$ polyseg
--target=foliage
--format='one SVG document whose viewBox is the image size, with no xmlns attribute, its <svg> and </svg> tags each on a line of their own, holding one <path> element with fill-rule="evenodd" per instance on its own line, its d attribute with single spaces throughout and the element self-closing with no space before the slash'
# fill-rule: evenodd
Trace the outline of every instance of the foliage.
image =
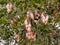
<svg viewBox="0 0 60 45">
<path fill-rule="evenodd" d="M 58 27 L 55 27 L 57 23 L 59 23 L 59 28 L 60 26 L 60 11 L 58 11 L 60 7 L 58 7 L 59 1 L 60 0 L 0 0 L 0 37 L 3 37 L 1 38 L 8 41 L 10 39 L 8 38 L 13 38 L 14 37 L 14 33 L 15 31 L 18 35 L 19 32 L 21 38 L 19 44 L 20 45 L 26 45 L 24 44 L 29 45 L 59 45 L 60 43 L 60 29 L 58 29 Z M 25 29 L 24 25 L 24 21 L 26 18 L 26 14 L 29 9 L 36 10 L 37 9 L 42 13 L 44 11 L 46 11 L 49 16 L 49 20 L 47 25 L 42 25 L 44 24 L 40 21 L 36 26 L 35 23 L 32 27 L 33 29 L 37 34 L 37 36 L 36 41 L 32 41 L 27 39 L 26 38 L 25 36 L 21 34 L 24 29 Z M 13 5 L 13 9 L 11 13 L 8 13 L 6 7 L 7 3 L 12 3 Z M 20 17 L 18 21 L 17 20 L 17 24 L 16 22 L 14 26 L 9 25 L 11 24 L 12 17 L 13 19 L 15 15 L 16 17 L 16 15 Z"/>
</svg>

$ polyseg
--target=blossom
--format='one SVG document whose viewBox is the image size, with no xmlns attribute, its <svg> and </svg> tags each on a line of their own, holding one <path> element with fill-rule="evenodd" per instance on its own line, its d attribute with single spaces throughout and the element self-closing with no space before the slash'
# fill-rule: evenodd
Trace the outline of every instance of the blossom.
<svg viewBox="0 0 60 45">
<path fill-rule="evenodd" d="M 49 16 L 46 14 L 42 13 L 41 15 L 41 19 L 44 24 L 47 24 L 48 22 Z"/>
<path fill-rule="evenodd" d="M 24 25 L 28 25 L 28 23 L 27 19 L 25 19 L 24 24 Z"/>
<path fill-rule="evenodd" d="M 31 39 L 31 35 L 32 36 L 30 32 L 28 33 L 26 33 L 26 37 L 29 39 Z"/>
<path fill-rule="evenodd" d="M 27 18 L 24 22 L 26 30 L 29 31 L 31 31 L 31 25 L 27 20 Z"/>
<path fill-rule="evenodd" d="M 27 12 L 27 17 L 29 17 L 33 20 L 34 19 L 34 15 L 32 11 L 30 10 L 28 11 Z"/>
<path fill-rule="evenodd" d="M 12 11 L 13 5 L 10 3 L 9 2 L 6 6 L 8 14 L 9 13 Z"/>
<path fill-rule="evenodd" d="M 28 32 L 27 31 L 26 36 L 28 39 L 36 40 L 36 34 L 35 34 L 32 32 Z"/>
<path fill-rule="evenodd" d="M 37 25 L 38 21 L 38 20 L 34 20 L 34 21 Z"/>
</svg>

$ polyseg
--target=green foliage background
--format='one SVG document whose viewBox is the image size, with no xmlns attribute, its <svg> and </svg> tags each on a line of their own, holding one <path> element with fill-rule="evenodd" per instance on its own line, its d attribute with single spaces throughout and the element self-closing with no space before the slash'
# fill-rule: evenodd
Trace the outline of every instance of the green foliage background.
<svg viewBox="0 0 60 45">
<path fill-rule="evenodd" d="M 28 40 L 23 37 L 20 38 L 24 40 L 21 42 L 19 42 L 19 45 L 24 45 L 26 42 L 26 45 L 56 45 L 60 45 L 60 29 L 58 29 L 54 27 L 56 25 L 52 25 L 53 21 L 55 23 L 59 23 L 60 25 L 60 11 L 59 13 L 57 6 L 59 2 L 60 4 L 60 0 L 0 0 L 0 37 L 1 37 L 6 40 L 10 39 L 8 38 L 13 38 L 13 34 L 14 30 L 15 32 L 20 34 L 23 29 L 24 31 L 24 27 L 23 23 L 25 19 L 27 10 L 32 9 L 39 9 L 40 11 L 41 12 L 46 11 L 48 13 L 49 17 L 49 21 L 47 25 L 43 25 L 41 21 L 40 22 L 39 24 L 33 26 L 33 30 L 37 33 L 37 40 L 36 41 L 32 41 Z M 20 17 L 19 21 L 14 25 L 16 26 L 11 27 L 10 24 L 10 22 L 13 16 L 16 16 L 14 15 L 19 15 Z M 7 13 L 6 8 L 6 4 L 11 2 L 13 4 L 13 8 L 14 7 L 12 12 L 11 13 Z M 54 11 L 57 11 L 53 14 L 52 15 L 51 10 L 47 10 L 47 6 L 52 6 L 53 9 L 54 7 Z M 59 37 L 57 39 L 58 41 L 57 44 L 55 40 L 57 40 L 53 38 L 56 38 L 53 36 Z M 56 36 L 56 34 L 57 34 L 57 35 Z M 52 44 L 52 43 L 53 43 L 54 44 Z"/>
</svg>

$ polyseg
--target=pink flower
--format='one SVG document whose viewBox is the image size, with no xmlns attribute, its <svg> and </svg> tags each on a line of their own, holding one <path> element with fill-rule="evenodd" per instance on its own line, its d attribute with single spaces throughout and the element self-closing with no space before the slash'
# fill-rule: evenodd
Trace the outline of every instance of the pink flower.
<svg viewBox="0 0 60 45">
<path fill-rule="evenodd" d="M 29 25 L 26 25 L 26 29 L 27 31 L 31 31 L 31 24 L 27 24 Z"/>
<path fill-rule="evenodd" d="M 28 39 L 36 40 L 36 34 L 35 34 L 32 32 L 28 32 L 27 31 L 26 36 Z"/>
<path fill-rule="evenodd" d="M 46 14 L 42 13 L 41 15 L 41 19 L 44 24 L 47 24 L 48 22 L 49 16 Z"/>
<path fill-rule="evenodd" d="M 27 20 L 27 18 L 24 22 L 25 27 L 27 31 L 31 31 L 31 25 Z"/>
<path fill-rule="evenodd" d="M 38 24 L 38 20 L 34 20 L 35 23 Z"/>
<path fill-rule="evenodd" d="M 24 24 L 24 25 L 28 25 L 28 23 L 27 19 L 25 19 Z"/>
<path fill-rule="evenodd" d="M 32 36 L 30 32 L 28 33 L 26 33 L 26 37 L 29 39 L 31 39 L 31 35 Z"/>
<path fill-rule="evenodd" d="M 13 5 L 10 3 L 9 2 L 6 6 L 8 14 L 9 13 L 12 11 Z"/>
<path fill-rule="evenodd" d="M 34 15 L 32 11 L 30 10 L 28 11 L 27 12 L 27 17 L 31 17 L 29 18 L 34 19 Z"/>
</svg>

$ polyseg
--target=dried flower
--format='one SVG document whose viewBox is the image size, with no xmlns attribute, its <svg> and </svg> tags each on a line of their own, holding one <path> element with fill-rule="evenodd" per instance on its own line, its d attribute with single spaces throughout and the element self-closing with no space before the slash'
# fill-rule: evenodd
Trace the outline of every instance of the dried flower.
<svg viewBox="0 0 60 45">
<path fill-rule="evenodd" d="M 14 34 L 14 38 L 18 43 L 20 41 L 20 37 L 19 34 Z"/>
<path fill-rule="evenodd" d="M 14 16 L 12 20 L 15 22 L 18 22 L 18 20 L 20 17 L 16 15 L 17 16 Z"/>
<path fill-rule="evenodd" d="M 15 24 L 13 20 L 11 20 L 10 24 L 11 26 L 15 25 Z"/>
<path fill-rule="evenodd" d="M 11 25 L 15 25 L 18 21 L 20 17 L 16 15 L 17 16 L 12 17 L 11 24 Z"/>
<path fill-rule="evenodd" d="M 6 6 L 8 14 L 9 13 L 12 11 L 13 5 L 10 3 L 9 2 Z"/>
</svg>

